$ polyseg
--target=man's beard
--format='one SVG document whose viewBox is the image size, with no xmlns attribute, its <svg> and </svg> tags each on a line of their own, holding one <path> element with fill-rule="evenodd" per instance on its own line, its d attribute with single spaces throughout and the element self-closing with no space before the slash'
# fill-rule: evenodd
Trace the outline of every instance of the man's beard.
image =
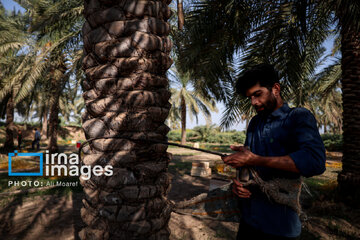
<svg viewBox="0 0 360 240">
<path fill-rule="evenodd" d="M 270 94 L 267 100 L 264 104 L 257 107 L 255 107 L 255 108 L 258 113 L 258 114 L 265 115 L 267 115 L 266 116 L 270 114 L 276 109 L 277 105 L 277 101 L 273 93 L 270 93 Z M 263 109 L 261 110 L 259 112 L 259 109 Z"/>
</svg>

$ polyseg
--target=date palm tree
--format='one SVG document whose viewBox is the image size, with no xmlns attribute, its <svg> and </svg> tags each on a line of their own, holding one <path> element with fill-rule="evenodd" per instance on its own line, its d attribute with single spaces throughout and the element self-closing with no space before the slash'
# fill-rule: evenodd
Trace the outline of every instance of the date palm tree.
<svg viewBox="0 0 360 240">
<path fill-rule="evenodd" d="M 82 14 L 83 8 L 82 3 L 78 1 L 63 1 L 39 0 L 37 1 L 20 1 L 24 8 L 28 9 L 32 19 L 30 27 L 30 31 L 37 34 L 37 44 L 43 53 L 39 56 L 36 56 L 40 64 L 33 67 L 44 76 L 47 81 L 42 87 L 47 87 L 50 93 L 49 100 L 49 149 L 52 153 L 58 150 L 57 142 L 60 106 L 60 99 L 64 94 L 64 89 L 73 74 L 78 81 L 82 80 L 78 76 L 81 71 L 79 62 L 83 59 L 78 57 L 82 55 L 81 47 L 81 29 L 83 22 L 83 18 Z M 29 85 L 33 85 L 39 79 L 34 79 Z M 70 61 L 72 68 L 68 65 Z M 73 54 L 80 51 L 79 54 Z"/>
<path fill-rule="evenodd" d="M 167 239 L 170 233 L 168 227 L 171 210 L 166 195 L 169 189 L 169 180 L 167 172 L 169 157 L 166 151 L 167 145 L 150 143 L 146 139 L 165 140 L 169 129 L 164 123 L 170 109 L 168 83 L 166 72 L 172 63 L 170 58 L 171 42 L 168 36 L 170 28 L 167 22 L 171 15 L 167 0 L 157 1 L 115 1 L 85 0 L 84 13 L 86 21 L 83 27 L 84 52 L 85 56 L 83 63 L 86 79 L 83 83 L 86 110 L 83 116 L 83 128 L 87 139 L 117 135 L 116 139 L 96 139 L 86 148 L 83 163 L 87 165 L 108 164 L 114 166 L 114 175 L 109 177 L 93 177 L 88 180 L 81 179 L 85 194 L 84 205 L 80 213 L 86 225 L 80 233 L 81 239 Z"/>
<path fill-rule="evenodd" d="M 340 193 L 340 198 L 353 204 L 359 206 L 360 204 L 360 190 L 358 186 L 360 179 L 360 113 L 360 100 L 358 96 L 360 89 L 360 2 L 353 0 L 347 1 L 343 0 L 334 1 L 335 7 L 335 13 L 339 21 L 341 41 L 341 52 L 342 56 L 341 61 L 342 78 L 341 82 L 342 86 L 343 118 L 343 137 L 344 141 L 343 146 L 343 168 L 341 172 L 338 176 L 339 189 Z"/>
<path fill-rule="evenodd" d="M 196 120 L 200 110 L 204 115 L 208 122 L 211 117 L 210 111 L 214 111 L 217 112 L 216 104 L 214 99 L 205 97 L 200 93 L 190 89 L 191 87 L 191 81 L 189 73 L 182 74 L 178 73 L 175 69 L 170 71 L 172 76 L 172 84 L 173 88 L 171 88 L 171 98 L 170 102 L 175 111 L 178 111 L 178 115 L 180 116 L 181 122 L 181 144 L 186 144 L 186 122 L 187 114 L 188 112 L 191 120 L 195 116 Z"/>
<path fill-rule="evenodd" d="M 14 120 L 14 112 L 16 105 L 15 96 L 21 87 L 20 81 L 15 81 L 12 77 L 17 70 L 17 65 L 24 59 L 24 55 L 21 51 L 23 47 L 27 45 L 29 41 L 29 36 L 26 31 L 29 20 L 28 15 L 26 14 L 11 12 L 13 13 L 6 12 L 2 5 L 0 3 L 0 88 L 0 106 L 1 118 L 6 117 L 6 137 L 4 145 L 4 149 L 7 151 L 11 151 L 14 147 L 14 143 L 13 141 L 15 129 Z"/>
<path fill-rule="evenodd" d="M 335 62 L 323 69 L 320 73 L 316 75 L 316 81 L 314 85 L 311 89 L 311 95 L 314 95 L 306 101 L 305 105 L 314 115 L 317 120 L 324 128 L 324 133 L 327 133 L 328 127 L 334 132 L 332 133 L 341 134 L 342 132 L 342 107 L 341 84 L 341 68 L 340 59 L 336 59 Z"/>
<path fill-rule="evenodd" d="M 82 5 L 77 1 L 58 1 L 54 2 L 45 0 L 37 1 L 22 1 L 18 2 L 28 11 L 20 21 L 21 25 L 12 23 L 13 27 L 8 27 L 11 22 L 7 21 L 1 21 L 2 26 L 5 26 L 3 33 L 0 42 L 2 51 L 7 48 L 17 48 L 18 53 L 13 54 L 15 61 L 5 69 L 14 69 L 2 82 L 2 88 L 0 92 L 0 101 L 7 96 L 12 96 L 5 99 L 13 100 L 7 102 L 12 106 L 22 101 L 30 95 L 33 97 L 40 92 L 33 92 L 38 88 L 45 89 L 50 89 L 50 114 L 49 127 L 51 139 L 50 140 L 50 150 L 55 151 L 57 148 L 56 142 L 57 136 L 59 98 L 64 84 L 72 72 L 68 71 L 65 66 L 65 59 L 68 59 L 72 49 L 77 51 L 76 46 L 79 42 L 82 23 Z M 7 108 L 9 119 L 13 119 L 13 113 L 12 108 Z M 49 81 L 48 85 L 40 82 L 45 79 Z M 18 39 L 22 40 L 21 45 Z"/>
</svg>

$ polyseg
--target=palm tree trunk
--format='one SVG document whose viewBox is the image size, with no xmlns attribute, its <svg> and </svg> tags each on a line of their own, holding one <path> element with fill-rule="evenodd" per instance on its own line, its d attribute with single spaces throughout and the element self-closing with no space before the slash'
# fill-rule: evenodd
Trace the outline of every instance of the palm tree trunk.
<svg viewBox="0 0 360 240">
<path fill-rule="evenodd" d="M 55 91 L 54 89 L 58 89 L 57 86 L 57 81 L 55 78 L 52 80 L 53 88 L 53 93 L 51 97 L 51 103 L 49 121 L 49 134 L 50 138 L 49 142 L 49 146 L 48 148 L 51 153 L 59 151 L 58 150 L 57 140 L 58 132 L 58 124 L 59 120 L 58 116 L 59 112 L 59 99 L 60 95 L 59 91 Z"/>
<path fill-rule="evenodd" d="M 12 151 L 14 148 L 14 139 L 13 141 L 14 136 L 15 126 L 13 120 L 14 122 L 14 107 L 15 109 L 13 98 L 13 94 L 11 91 L 9 99 L 7 102 L 6 109 L 6 137 L 4 145 L 4 149 L 7 151 Z"/>
<path fill-rule="evenodd" d="M 41 134 L 42 138 L 47 139 L 48 135 L 47 137 L 48 131 L 47 132 L 48 125 L 48 116 L 47 118 L 48 112 L 46 108 L 43 112 L 42 121 L 42 125 Z"/>
<path fill-rule="evenodd" d="M 150 143 L 146 139 L 166 140 L 169 129 L 164 123 L 168 115 L 171 106 L 168 101 L 170 97 L 166 72 L 173 62 L 169 57 L 171 42 L 167 36 L 171 30 L 167 21 L 172 14 L 168 6 L 171 0 L 155 1 L 110 1 L 85 0 L 84 13 L 86 21 L 83 28 L 85 58 L 83 62 L 86 78 L 83 84 L 86 110 L 82 117 L 86 139 L 117 134 L 120 138 L 113 139 L 98 139 L 91 142 L 89 146 L 84 148 L 83 165 L 113 165 L 113 176 L 94 176 L 88 180 L 80 178 L 85 194 L 84 204 L 81 210 L 82 219 L 86 225 L 79 234 L 81 239 L 167 239 L 170 234 L 168 227 L 171 210 L 169 202 L 166 198 L 170 182 L 166 169 L 171 156 L 166 152 L 167 145 Z"/>
<path fill-rule="evenodd" d="M 49 148 L 50 153 L 58 151 L 57 139 L 58 135 L 59 119 L 59 101 L 61 94 L 63 88 L 65 83 L 64 79 L 64 75 L 66 71 L 65 58 L 64 54 L 59 56 L 55 54 L 55 55 L 51 57 L 56 63 L 51 72 L 52 77 L 51 80 L 51 95 L 50 104 L 49 127 L 49 137 L 50 135 L 49 145 L 48 150 Z"/>
<path fill-rule="evenodd" d="M 186 144 L 186 105 L 185 100 L 183 96 L 181 96 L 181 144 Z"/>
<path fill-rule="evenodd" d="M 342 58 L 341 62 L 342 72 L 342 84 L 343 120 L 343 161 L 342 159 L 343 168 L 338 176 L 339 190 L 339 195 L 342 200 L 351 204 L 360 206 L 360 187 L 359 189 L 360 180 L 360 100 L 359 96 L 360 90 L 360 32 L 355 29 L 355 24 L 344 24 L 340 16 L 340 24 L 342 25 L 341 34 L 342 39 L 341 46 Z"/>
<path fill-rule="evenodd" d="M 177 0 L 177 4 L 178 18 L 178 29 L 181 30 L 183 29 L 184 21 L 184 17 L 183 2 L 182 0 Z"/>
</svg>

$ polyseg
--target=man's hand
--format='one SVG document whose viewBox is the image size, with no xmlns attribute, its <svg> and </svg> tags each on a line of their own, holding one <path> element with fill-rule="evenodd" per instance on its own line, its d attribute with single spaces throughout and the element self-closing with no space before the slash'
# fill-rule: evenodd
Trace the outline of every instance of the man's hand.
<svg viewBox="0 0 360 240">
<path fill-rule="evenodd" d="M 251 165 L 251 161 L 255 159 L 256 155 L 250 151 L 247 147 L 241 146 L 230 146 L 230 148 L 234 151 L 238 151 L 238 152 L 221 158 L 223 160 L 225 164 L 229 165 L 235 168 Z"/>
<path fill-rule="evenodd" d="M 241 198 L 250 198 L 251 194 L 251 193 L 248 189 L 244 188 L 242 184 L 235 179 L 233 179 L 233 186 L 232 190 L 234 194 Z"/>
</svg>

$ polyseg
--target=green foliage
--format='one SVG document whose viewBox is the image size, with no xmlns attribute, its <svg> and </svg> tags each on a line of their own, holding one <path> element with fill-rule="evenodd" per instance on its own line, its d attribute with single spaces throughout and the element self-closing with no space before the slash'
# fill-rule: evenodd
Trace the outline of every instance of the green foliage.
<svg viewBox="0 0 360 240">
<path fill-rule="evenodd" d="M 232 137 L 233 141 L 237 143 L 244 144 L 245 142 L 246 137 L 246 133 L 243 131 L 239 132 L 237 132 L 233 133 Z"/>
<path fill-rule="evenodd" d="M 201 111 L 207 121 L 211 121 L 211 111 L 217 112 L 216 104 L 214 99 L 202 94 L 202 92 L 196 89 L 192 90 L 193 89 L 193 85 L 191 81 L 189 73 L 182 73 L 178 72 L 175 68 L 169 70 L 168 74 L 170 81 L 171 87 L 170 89 L 171 93 L 171 97 L 170 102 L 172 106 L 168 116 L 169 126 L 173 128 L 178 128 L 178 122 L 181 121 L 181 126 L 186 126 L 186 116 L 189 115 L 191 122 L 195 116 L 197 122 L 198 120 L 198 115 Z"/>
<path fill-rule="evenodd" d="M 234 134 L 223 132 L 225 133 L 217 133 L 210 136 L 207 142 L 212 143 L 224 143 L 229 144 L 233 143 L 233 140 L 231 135 L 233 135 Z"/>
<path fill-rule="evenodd" d="M 199 140 L 202 142 L 208 142 L 210 137 L 214 134 L 215 130 L 214 127 L 216 126 L 212 125 L 207 125 L 203 126 L 195 126 L 193 130 L 198 134 L 200 138 Z"/>
<path fill-rule="evenodd" d="M 220 132 L 214 134 L 209 137 L 208 142 L 211 143 L 232 144 L 237 143 L 244 144 L 246 136 L 245 135 L 243 132 Z"/>
<path fill-rule="evenodd" d="M 169 141 L 181 141 L 181 132 L 177 130 L 172 130 L 174 131 L 170 131 L 167 135 Z"/>
<path fill-rule="evenodd" d="M 169 166 L 169 172 L 173 174 L 180 173 L 181 175 L 185 174 L 189 174 L 192 166 L 192 163 L 190 162 L 186 162 L 172 161 Z"/>
<path fill-rule="evenodd" d="M 229 144 L 233 144 L 237 143 L 240 144 L 244 144 L 246 136 L 244 132 L 237 131 L 219 132 L 218 132 L 213 129 L 213 130 L 209 132 L 208 129 L 204 128 L 204 126 L 198 126 L 200 127 L 195 127 L 194 130 L 187 130 L 187 142 L 203 142 L 210 143 Z M 177 141 L 181 141 L 181 131 L 179 130 L 173 130 L 168 133 L 168 140 L 173 142 Z M 204 136 L 200 135 L 199 130 L 203 132 Z"/>
<path fill-rule="evenodd" d="M 187 130 L 187 141 L 191 142 L 195 142 L 198 141 L 198 137 L 199 137 L 198 133 L 193 130 Z"/>
<path fill-rule="evenodd" d="M 181 129 L 176 129 L 178 130 L 173 130 L 171 131 L 167 134 L 168 140 L 174 142 L 181 141 Z M 194 142 L 198 141 L 198 135 L 195 131 L 190 129 L 186 129 L 187 135 L 186 133 L 187 141 L 192 142 Z"/>
<path fill-rule="evenodd" d="M 293 1 L 276 1 L 272 3 L 268 1 L 197 0 L 192 2 L 186 15 L 184 31 L 172 33 L 175 45 L 174 50 L 179 57 L 176 66 L 179 70 L 189 72 L 194 82 L 194 87 L 215 98 L 223 101 L 226 108 L 223 114 L 221 126 L 227 128 L 241 120 L 249 119 L 255 114 L 249 102 L 232 91 L 235 82 L 243 71 L 256 64 L 265 62 L 272 64 L 279 70 L 282 86 L 282 94 L 285 100 L 296 106 L 304 106 L 311 110 L 323 124 L 330 126 L 329 121 L 339 129 L 342 123 L 337 116 L 341 113 L 341 103 L 333 90 L 338 88 L 337 83 L 341 72 L 338 63 L 336 68 L 328 68 L 316 78 L 316 68 L 323 62 L 334 56 L 339 49 L 339 40 L 335 44 L 332 56 L 325 56 L 323 43 L 330 36 L 339 39 L 339 30 L 333 29 L 341 9 L 347 9 L 350 13 L 352 23 L 357 23 L 359 10 L 356 1 Z M 329 98 L 317 97 L 318 93 L 313 89 L 320 90 L 319 86 L 313 85 L 322 79 L 322 86 L 328 85 L 327 92 L 331 93 Z"/>
<path fill-rule="evenodd" d="M 342 135 L 338 134 L 322 134 L 321 136 L 324 143 L 325 147 L 328 151 L 342 151 L 343 143 L 343 139 Z"/>
</svg>

